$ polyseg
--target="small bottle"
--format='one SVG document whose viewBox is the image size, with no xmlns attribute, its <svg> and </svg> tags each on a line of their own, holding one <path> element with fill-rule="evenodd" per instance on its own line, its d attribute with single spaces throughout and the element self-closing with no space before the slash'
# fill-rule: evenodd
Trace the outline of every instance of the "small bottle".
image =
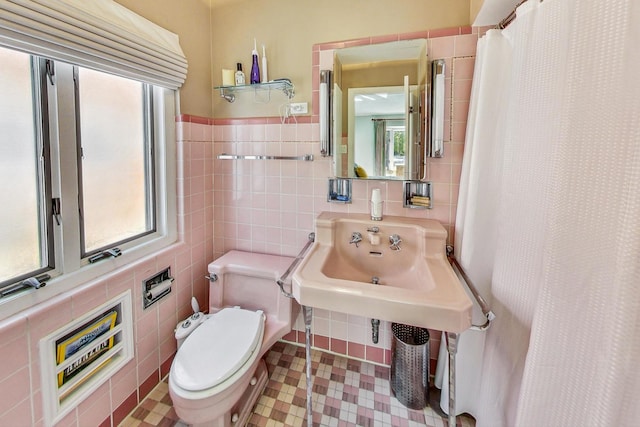
<svg viewBox="0 0 640 427">
<path fill-rule="evenodd" d="M 245 83 L 245 76 L 242 70 L 242 65 L 241 63 L 237 63 L 237 70 L 235 74 L 235 84 L 238 85 L 244 85 Z"/>
<path fill-rule="evenodd" d="M 260 75 L 258 54 L 257 50 L 256 41 L 254 38 L 254 48 L 252 52 L 252 66 L 250 76 L 250 83 L 253 84 L 260 83 Z"/>
<path fill-rule="evenodd" d="M 381 189 L 373 189 L 371 199 L 371 220 L 378 221 L 382 220 L 383 212 L 383 204 L 381 194 Z"/>
<path fill-rule="evenodd" d="M 267 59 L 264 45 L 262 45 L 262 63 L 261 78 L 261 82 L 263 83 L 268 82 L 267 61 Z"/>
</svg>

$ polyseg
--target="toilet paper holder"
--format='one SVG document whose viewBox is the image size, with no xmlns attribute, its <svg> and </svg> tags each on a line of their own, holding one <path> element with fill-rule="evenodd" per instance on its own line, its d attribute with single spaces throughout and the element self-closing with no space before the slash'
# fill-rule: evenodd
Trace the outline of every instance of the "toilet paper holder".
<svg viewBox="0 0 640 427">
<path fill-rule="evenodd" d="M 152 276 L 142 281 L 142 295 L 143 309 L 147 308 L 171 292 L 171 286 L 174 280 L 170 273 L 170 267 L 167 268 Z"/>
</svg>

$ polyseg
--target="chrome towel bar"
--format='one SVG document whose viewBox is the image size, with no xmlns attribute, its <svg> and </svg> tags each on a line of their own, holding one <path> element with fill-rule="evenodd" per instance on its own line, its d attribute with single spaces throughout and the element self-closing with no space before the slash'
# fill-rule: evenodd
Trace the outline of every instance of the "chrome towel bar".
<svg viewBox="0 0 640 427">
<path fill-rule="evenodd" d="M 314 158 L 312 154 L 307 154 L 300 156 L 285 156 L 263 155 L 235 155 L 222 153 L 222 154 L 216 156 L 217 159 L 224 160 L 292 160 L 309 161 L 313 161 Z"/>
<path fill-rule="evenodd" d="M 483 325 L 472 325 L 469 329 L 483 331 L 489 328 L 492 322 L 495 318 L 495 314 L 491 310 L 486 301 L 479 292 L 464 270 L 453 255 L 454 249 L 452 245 L 447 245 L 446 248 L 447 257 L 452 266 L 457 269 L 457 270 L 463 278 L 482 311 L 487 320 Z"/>
<path fill-rule="evenodd" d="M 294 298 L 293 294 L 289 293 L 284 290 L 284 284 L 286 280 L 291 273 L 299 263 L 302 259 L 304 255 L 315 240 L 315 233 L 311 232 L 308 236 L 308 241 L 285 272 L 276 282 L 280 289 L 283 295 L 289 298 Z"/>
</svg>

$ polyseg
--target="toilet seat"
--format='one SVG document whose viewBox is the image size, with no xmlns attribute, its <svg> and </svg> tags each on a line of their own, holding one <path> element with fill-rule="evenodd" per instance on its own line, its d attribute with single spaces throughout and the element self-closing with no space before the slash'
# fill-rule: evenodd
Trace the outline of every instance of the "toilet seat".
<svg viewBox="0 0 640 427">
<path fill-rule="evenodd" d="M 212 388 L 224 382 L 246 364 L 249 359 L 255 360 L 254 354 L 260 348 L 264 330 L 264 316 L 262 311 L 253 311 L 236 308 L 225 308 L 203 322 L 185 341 L 176 355 L 171 370 L 172 378 L 176 385 L 185 391 L 196 392 Z"/>
</svg>

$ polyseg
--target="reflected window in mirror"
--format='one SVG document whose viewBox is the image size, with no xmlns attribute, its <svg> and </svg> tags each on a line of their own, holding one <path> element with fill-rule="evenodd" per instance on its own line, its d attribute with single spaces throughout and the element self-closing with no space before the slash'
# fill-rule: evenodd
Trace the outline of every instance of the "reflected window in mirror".
<svg viewBox="0 0 640 427">
<path fill-rule="evenodd" d="M 353 112 L 349 117 L 349 145 L 348 152 L 353 153 L 353 161 L 346 164 L 353 164 L 353 171 L 340 171 L 340 173 L 352 173 L 351 177 L 377 179 L 404 179 L 406 174 L 407 157 L 408 147 L 407 127 L 405 121 L 405 98 L 403 85 L 394 87 L 354 88 L 349 90 L 349 107 Z M 418 90 L 414 86 L 412 90 Z"/>
</svg>

